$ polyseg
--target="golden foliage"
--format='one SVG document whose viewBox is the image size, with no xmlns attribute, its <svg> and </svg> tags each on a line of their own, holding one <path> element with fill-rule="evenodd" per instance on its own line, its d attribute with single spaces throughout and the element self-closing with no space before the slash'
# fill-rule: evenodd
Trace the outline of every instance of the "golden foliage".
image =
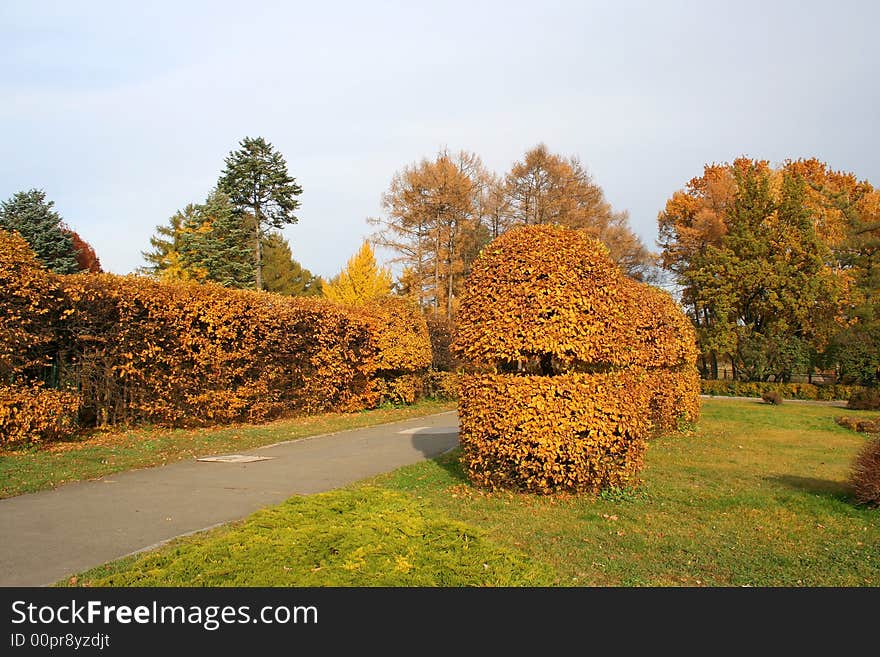
<svg viewBox="0 0 880 657">
<path fill-rule="evenodd" d="M 643 384 L 644 370 L 590 374 L 576 373 L 553 376 L 462 375 L 459 395 L 460 432 L 464 465 L 473 483 L 490 488 L 507 487 L 538 493 L 550 493 L 558 490 L 598 493 L 602 488 L 634 485 L 641 466 L 649 424 L 645 410 L 648 405 L 648 388 Z"/>
<path fill-rule="evenodd" d="M 0 326 L 0 385 L 25 380 L 38 380 L 46 367 L 50 365 L 50 351 L 53 338 L 52 327 L 57 307 L 58 297 L 52 274 L 40 264 L 27 242 L 16 232 L 0 231 Z"/>
<path fill-rule="evenodd" d="M 72 392 L 46 389 L 39 386 L 22 386 L 20 387 L 0 387 L 0 445 L 5 446 L 23 444 L 31 444 L 61 439 L 73 435 L 77 429 L 77 418 L 80 402 L 79 397 Z"/>
<path fill-rule="evenodd" d="M 557 490 L 590 491 L 632 483 L 640 467 L 644 443 L 648 436 L 698 419 L 700 383 L 694 364 L 697 357 L 694 328 L 667 293 L 625 277 L 600 243 L 575 230 L 552 225 L 513 228 L 486 247 L 474 265 L 462 299 L 454 350 L 487 374 L 464 376 L 460 388 L 460 437 L 470 478 L 479 485 L 513 487 L 541 493 Z"/>
<path fill-rule="evenodd" d="M 626 278 L 609 257 L 606 247 L 581 232 L 555 225 L 512 228 L 487 246 L 474 264 L 459 312 L 455 350 L 471 363 L 501 366 L 519 361 L 528 363 L 541 355 L 551 355 L 558 371 L 599 364 L 615 366 L 669 367 L 695 360 L 694 328 L 668 295 L 654 287 Z"/>
<path fill-rule="evenodd" d="M 358 410 L 376 402 L 370 378 L 376 369 L 377 339 L 366 322 L 330 302 L 188 283 L 168 284 L 138 277 L 92 276 L 65 276 L 61 282 L 68 305 L 60 328 L 65 336 L 64 374 L 82 393 L 84 405 L 99 423 L 148 421 L 176 425 L 209 424 L 234 420 L 261 421 L 287 410 Z"/>
<path fill-rule="evenodd" d="M 392 277 L 389 269 L 377 265 L 372 247 L 368 241 L 364 241 L 359 251 L 349 259 L 346 268 L 330 281 L 324 284 L 322 290 L 324 297 L 332 301 L 343 304 L 356 305 L 363 304 L 391 294 Z"/>
</svg>

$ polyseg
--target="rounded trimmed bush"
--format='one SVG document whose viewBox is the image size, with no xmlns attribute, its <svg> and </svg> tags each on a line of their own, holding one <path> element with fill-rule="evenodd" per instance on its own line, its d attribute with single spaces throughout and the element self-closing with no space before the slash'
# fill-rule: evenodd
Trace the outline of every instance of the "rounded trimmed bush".
<svg viewBox="0 0 880 657">
<path fill-rule="evenodd" d="M 599 492 L 604 487 L 635 484 L 648 435 L 677 428 L 682 420 L 696 421 L 699 410 L 699 379 L 694 364 L 697 356 L 694 329 L 672 298 L 661 290 L 625 277 L 602 244 L 581 232 L 555 225 L 512 228 L 483 249 L 466 281 L 460 305 L 454 351 L 481 374 L 463 375 L 459 393 L 460 438 L 464 465 L 474 483 L 490 487 L 505 486 L 544 494 L 558 490 Z"/>
</svg>

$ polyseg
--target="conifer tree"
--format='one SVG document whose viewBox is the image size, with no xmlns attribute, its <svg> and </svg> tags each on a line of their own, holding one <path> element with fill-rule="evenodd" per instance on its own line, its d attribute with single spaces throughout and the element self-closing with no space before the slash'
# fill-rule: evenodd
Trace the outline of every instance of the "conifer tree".
<svg viewBox="0 0 880 657">
<path fill-rule="evenodd" d="M 263 276 L 264 286 L 267 291 L 290 296 L 320 296 L 322 292 L 322 279 L 318 276 L 314 275 L 293 258 L 289 244 L 280 233 L 269 233 L 264 246 L 264 263 Z"/>
<path fill-rule="evenodd" d="M 27 242 L 41 263 L 49 269 L 58 274 L 66 274 L 78 271 L 72 237 L 64 229 L 61 216 L 53 208 L 55 202 L 46 200 L 45 191 L 37 189 L 32 189 L 28 191 L 15 193 L 9 200 L 0 203 L 0 229 L 18 232 Z"/>
<path fill-rule="evenodd" d="M 218 189 L 228 195 L 239 214 L 249 213 L 253 216 L 254 280 L 257 289 L 264 289 L 263 278 L 263 246 L 270 228 L 282 229 L 285 224 L 297 223 L 297 218 L 293 213 L 299 206 L 299 202 L 295 197 L 302 193 L 302 189 L 288 173 L 286 162 L 280 153 L 275 150 L 271 143 L 265 141 L 262 137 L 254 138 L 245 137 L 240 143 L 240 148 L 230 153 L 225 161 L 226 165 L 218 182 Z"/>
</svg>

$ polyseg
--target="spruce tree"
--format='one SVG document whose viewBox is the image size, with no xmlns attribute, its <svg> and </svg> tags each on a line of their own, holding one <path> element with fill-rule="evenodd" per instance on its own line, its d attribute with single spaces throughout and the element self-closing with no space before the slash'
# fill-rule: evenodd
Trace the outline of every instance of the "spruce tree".
<svg viewBox="0 0 880 657">
<path fill-rule="evenodd" d="M 40 262 L 53 272 L 60 274 L 75 273 L 78 269 L 73 241 L 70 233 L 64 230 L 61 216 L 53 209 L 54 201 L 47 201 L 44 190 L 33 189 L 15 194 L 8 200 L 0 203 L 0 228 L 9 231 L 17 231 L 28 243 Z"/>
</svg>

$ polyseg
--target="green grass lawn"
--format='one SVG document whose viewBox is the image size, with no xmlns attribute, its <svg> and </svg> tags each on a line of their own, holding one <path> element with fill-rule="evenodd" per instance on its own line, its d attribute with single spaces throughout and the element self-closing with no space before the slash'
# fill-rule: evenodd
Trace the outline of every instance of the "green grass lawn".
<svg viewBox="0 0 880 657">
<path fill-rule="evenodd" d="M 750 586 L 880 586 L 880 511 L 853 507 L 846 484 L 851 461 L 867 438 L 836 425 L 833 418 L 844 410 L 819 406 L 706 400 L 699 428 L 651 442 L 641 488 L 590 498 L 578 496 L 543 497 L 505 492 L 485 492 L 469 485 L 459 468 L 456 453 L 394 471 L 348 488 L 314 496 L 293 498 L 230 526 L 175 541 L 168 546 L 83 573 L 73 582 L 79 585 L 194 585 L 369 586 L 373 585 Z"/>
<path fill-rule="evenodd" d="M 141 428 L 125 431 L 93 432 L 70 441 L 23 449 L 0 451 L 0 499 L 54 487 L 65 482 L 96 478 L 119 471 L 160 465 L 189 458 L 232 451 L 238 451 L 304 437 L 396 421 L 454 409 L 454 403 L 427 400 L 411 406 L 383 408 L 351 414 L 336 413 L 283 419 L 260 425 L 236 425 L 192 430 L 176 429 Z"/>
</svg>

